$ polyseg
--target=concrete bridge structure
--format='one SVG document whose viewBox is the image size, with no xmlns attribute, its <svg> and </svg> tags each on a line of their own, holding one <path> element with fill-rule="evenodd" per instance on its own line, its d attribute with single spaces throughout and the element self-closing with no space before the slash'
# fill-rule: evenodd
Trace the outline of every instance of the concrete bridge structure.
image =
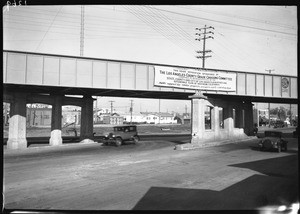
<svg viewBox="0 0 300 214">
<path fill-rule="evenodd" d="M 297 76 L 254 73 L 213 69 L 202 69 L 191 67 L 187 67 L 115 60 L 47 54 L 11 51 L 3 51 L 3 100 L 11 105 L 10 110 L 9 133 L 7 145 L 7 149 L 14 149 L 27 148 L 26 133 L 26 103 L 40 103 L 52 105 L 51 136 L 49 142 L 53 146 L 62 144 L 61 129 L 62 105 L 75 105 L 81 107 L 81 119 L 80 134 L 81 140 L 86 141 L 93 140 L 93 96 L 105 96 L 164 99 L 191 100 L 192 106 L 192 144 L 199 144 L 213 140 L 240 139 L 250 135 L 253 128 L 253 117 L 252 102 L 287 103 L 292 104 L 298 104 L 297 81 Z M 156 66 L 162 66 L 174 69 L 201 71 L 234 75 L 234 90 L 229 91 L 223 90 L 204 90 L 173 87 L 162 87 L 155 84 Z M 82 95 L 82 98 L 72 97 L 67 95 Z M 209 123 L 206 117 L 205 112 L 209 113 Z"/>
</svg>

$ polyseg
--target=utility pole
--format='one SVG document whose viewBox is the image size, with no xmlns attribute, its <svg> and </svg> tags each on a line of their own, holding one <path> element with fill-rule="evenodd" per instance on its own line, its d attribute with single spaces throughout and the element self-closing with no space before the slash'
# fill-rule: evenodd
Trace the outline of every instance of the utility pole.
<svg viewBox="0 0 300 214">
<path fill-rule="evenodd" d="M 268 114 L 269 127 L 270 129 L 270 103 L 268 103 L 268 107 L 269 115 Z M 274 69 L 266 69 L 264 70 L 269 72 L 269 73 L 270 75 L 273 70 L 274 72 Z"/>
<path fill-rule="evenodd" d="M 98 114 L 98 106 L 97 108 L 98 104 L 98 98 L 96 95 L 96 100 L 94 110 L 94 125 L 96 123 Z"/>
<path fill-rule="evenodd" d="M 195 29 L 201 32 L 199 33 L 194 34 L 200 37 L 199 38 L 194 39 L 199 41 L 203 40 L 203 50 L 201 51 L 195 51 L 198 53 L 203 55 L 197 56 L 195 57 L 198 58 L 202 58 L 202 68 L 205 68 L 205 58 L 212 57 L 205 54 L 211 52 L 211 50 L 205 50 L 206 42 L 206 40 L 210 38 L 214 39 L 214 37 L 209 35 L 211 35 L 215 33 L 211 31 L 209 31 L 207 32 L 208 29 L 210 29 L 214 30 L 214 27 L 211 26 L 207 27 L 206 24 L 204 28 L 197 28 Z"/>
<path fill-rule="evenodd" d="M 80 39 L 80 56 L 83 56 L 84 50 L 84 7 L 85 6 L 81 5 L 81 24 Z"/>
<path fill-rule="evenodd" d="M 111 104 L 111 116 L 113 113 L 113 102 L 116 102 L 114 101 L 109 101 Z"/>
<path fill-rule="evenodd" d="M 133 105 L 133 100 L 129 100 L 131 101 L 131 105 L 130 109 L 131 117 L 130 123 L 132 124 L 132 119 Z"/>
</svg>

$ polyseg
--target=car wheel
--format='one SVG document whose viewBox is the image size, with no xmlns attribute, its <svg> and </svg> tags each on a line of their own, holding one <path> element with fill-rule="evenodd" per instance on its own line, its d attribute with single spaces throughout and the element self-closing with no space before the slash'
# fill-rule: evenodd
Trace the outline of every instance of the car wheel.
<svg viewBox="0 0 300 214">
<path fill-rule="evenodd" d="M 272 144 L 271 140 L 267 139 L 266 138 L 263 142 L 263 146 L 266 150 L 270 150 L 272 148 Z"/>
<path fill-rule="evenodd" d="M 115 145 L 118 147 L 122 145 L 122 139 L 120 138 L 116 138 Z"/>
<path fill-rule="evenodd" d="M 139 141 L 139 137 L 138 136 L 134 136 L 133 139 L 133 140 L 136 145 Z"/>
</svg>

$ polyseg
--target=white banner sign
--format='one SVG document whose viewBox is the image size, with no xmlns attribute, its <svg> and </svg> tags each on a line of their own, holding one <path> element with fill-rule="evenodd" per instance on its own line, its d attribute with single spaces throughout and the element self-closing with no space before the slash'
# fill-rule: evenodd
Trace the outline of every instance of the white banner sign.
<svg viewBox="0 0 300 214">
<path fill-rule="evenodd" d="M 202 90 L 209 90 L 232 91 L 236 91 L 236 73 L 230 73 L 215 71 L 209 71 L 198 69 L 200 70 L 192 69 L 176 68 L 160 66 L 155 66 L 155 78 L 154 85 L 157 86 L 172 87 L 189 89 Z"/>
</svg>

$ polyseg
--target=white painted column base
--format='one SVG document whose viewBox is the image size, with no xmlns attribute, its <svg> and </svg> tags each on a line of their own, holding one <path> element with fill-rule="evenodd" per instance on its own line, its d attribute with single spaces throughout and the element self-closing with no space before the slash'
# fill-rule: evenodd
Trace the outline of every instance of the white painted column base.
<svg viewBox="0 0 300 214">
<path fill-rule="evenodd" d="M 18 115 L 13 115 L 9 120 L 9 129 L 7 145 L 7 149 L 22 149 L 27 148 L 26 131 L 26 118 L 22 116 Z"/>
<path fill-rule="evenodd" d="M 201 137 L 196 134 L 194 134 L 193 136 L 192 134 L 191 144 L 200 144 L 201 142 L 202 141 L 203 141 Z"/>
<path fill-rule="evenodd" d="M 52 131 L 51 132 L 51 136 L 49 142 L 50 145 L 53 146 L 62 145 L 62 143 L 61 130 L 54 130 Z"/>
<path fill-rule="evenodd" d="M 94 143 L 96 142 L 90 139 L 84 139 L 79 142 L 81 143 Z"/>
<path fill-rule="evenodd" d="M 27 140 L 24 138 L 10 138 L 9 140 L 8 138 L 7 145 L 7 149 L 23 149 L 27 148 Z"/>
</svg>

